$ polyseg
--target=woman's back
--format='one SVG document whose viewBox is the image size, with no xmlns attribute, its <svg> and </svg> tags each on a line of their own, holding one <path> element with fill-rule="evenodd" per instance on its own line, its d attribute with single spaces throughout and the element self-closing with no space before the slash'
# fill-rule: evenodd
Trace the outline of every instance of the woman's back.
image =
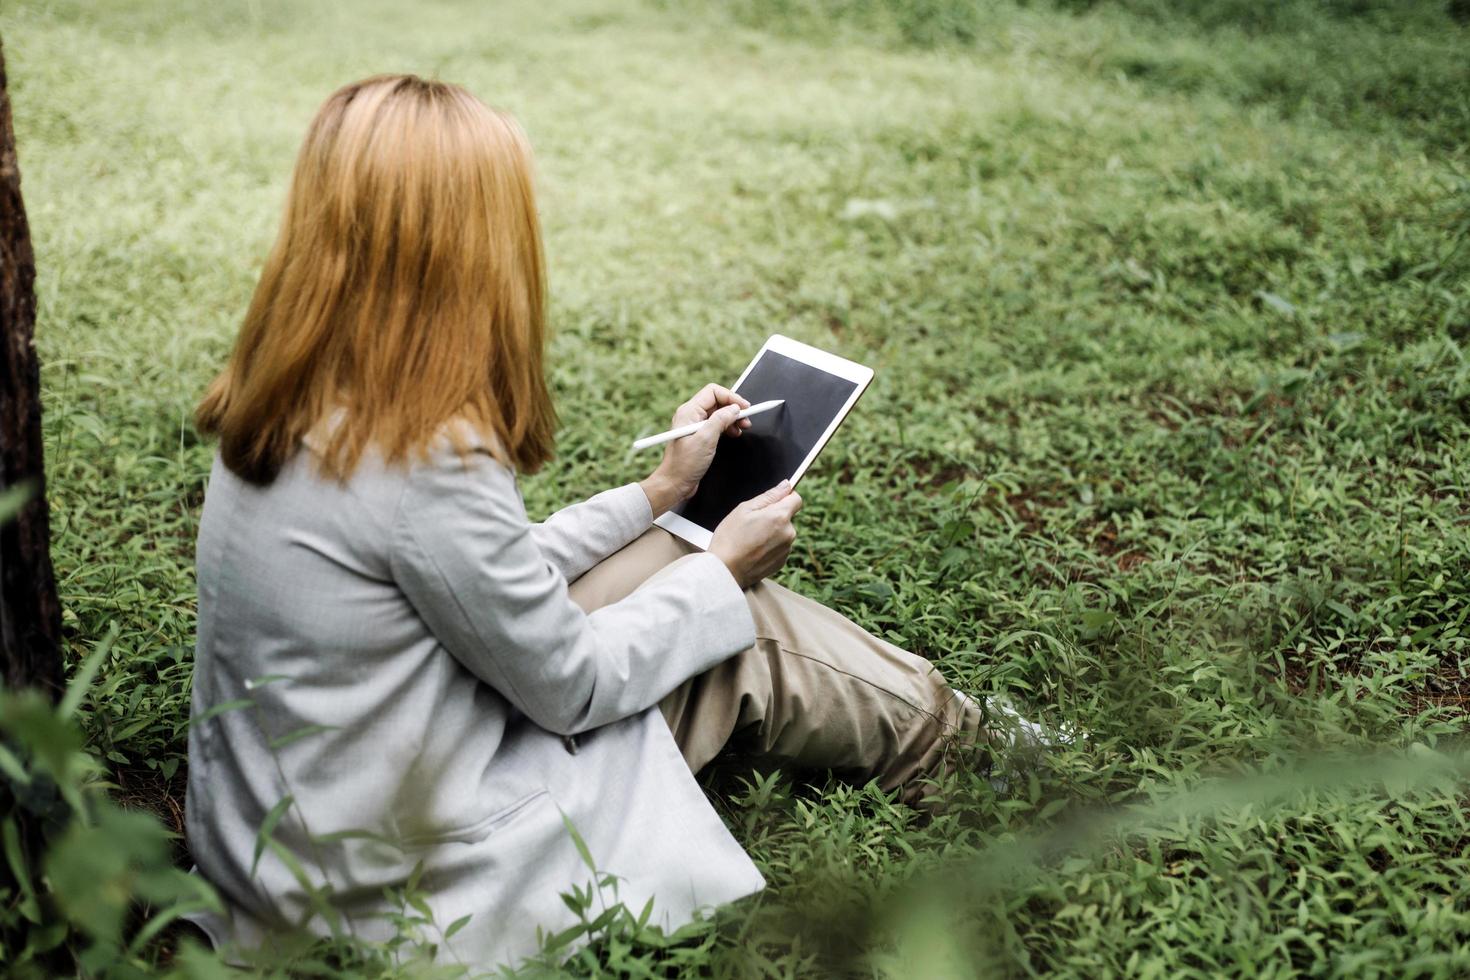
<svg viewBox="0 0 1470 980">
<path fill-rule="evenodd" d="M 256 863 L 258 832 L 275 805 L 292 799 L 271 831 L 316 889 L 330 888 L 332 914 L 345 913 L 366 939 L 390 935 L 382 889 L 402 887 L 421 862 L 439 926 L 471 913 L 475 924 L 456 935 L 456 951 L 470 962 L 497 963 L 527 955 L 536 930 L 568 923 L 559 895 L 590 876 L 570 844 L 564 816 L 577 827 L 605 869 L 644 872 L 623 896 L 640 904 L 658 892 L 659 920 L 677 926 L 695 906 L 717 904 L 759 888 L 760 878 L 707 805 L 656 711 L 602 725 L 571 754 L 558 734 L 537 725 L 481 676 L 494 670 L 519 678 L 519 694 L 535 698 L 526 680 L 560 664 L 580 674 L 619 662 L 607 645 L 656 653 L 662 667 L 632 672 L 630 691 L 679 666 L 666 650 L 744 641 L 693 639 L 721 617 L 700 620 L 687 612 L 710 595 L 716 559 L 705 557 L 679 582 L 648 592 L 635 636 L 613 615 L 597 626 L 568 603 L 561 565 L 586 561 L 582 552 L 612 550 L 647 526 L 647 506 L 636 484 L 610 491 L 544 525 L 529 525 L 512 474 L 482 450 L 464 457 L 441 441 L 426 460 L 388 467 L 370 452 L 345 483 L 322 475 L 311 452 L 296 453 L 266 488 L 247 483 L 217 461 L 207 491 L 197 550 L 199 609 L 187 817 L 190 849 L 201 869 L 227 898 L 232 921 L 200 921 L 219 940 L 259 946 L 269 930 L 292 926 L 320 910 L 286 858 L 269 846 Z M 569 627 L 604 645 L 576 664 L 556 654 L 578 649 L 554 639 Z M 618 714 L 614 684 L 591 673 L 586 704 Z M 528 603 L 530 580 L 550 584 L 558 612 L 549 618 Z M 649 619 L 653 608 L 668 611 L 667 623 Z M 308 928 L 326 932 L 327 918 L 317 917 Z M 508 630 L 515 644 L 493 639 Z"/>
<path fill-rule="evenodd" d="M 223 712 L 191 729 L 190 838 L 210 878 L 243 897 L 258 891 L 248 880 L 258 826 L 273 806 L 289 795 L 297 802 L 273 833 L 299 854 L 310 854 L 305 837 L 360 830 L 408 845 L 452 837 L 496 810 L 516 788 L 482 786 L 509 713 L 498 696 L 445 654 L 392 577 L 390 533 L 406 475 L 367 458 L 346 485 L 318 476 L 308 454 L 301 453 L 266 487 L 253 487 L 216 463 L 201 520 L 197 559 L 200 605 L 194 695 L 196 713 L 247 698 L 254 706 Z M 262 861 L 262 874 L 290 874 L 282 865 Z M 269 886 L 274 895 L 293 889 Z"/>
</svg>

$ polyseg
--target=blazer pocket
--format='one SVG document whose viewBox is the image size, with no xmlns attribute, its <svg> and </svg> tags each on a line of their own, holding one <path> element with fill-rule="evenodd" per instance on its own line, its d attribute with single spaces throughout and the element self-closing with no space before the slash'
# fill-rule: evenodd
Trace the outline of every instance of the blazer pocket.
<svg viewBox="0 0 1470 980">
<path fill-rule="evenodd" d="M 473 844 L 483 840 L 499 829 L 510 823 L 519 815 L 543 798 L 549 798 L 549 790 L 544 788 L 529 793 L 513 802 L 474 822 L 448 831 L 417 835 L 403 838 L 402 843 L 405 848 L 420 848 L 453 843 Z"/>
</svg>

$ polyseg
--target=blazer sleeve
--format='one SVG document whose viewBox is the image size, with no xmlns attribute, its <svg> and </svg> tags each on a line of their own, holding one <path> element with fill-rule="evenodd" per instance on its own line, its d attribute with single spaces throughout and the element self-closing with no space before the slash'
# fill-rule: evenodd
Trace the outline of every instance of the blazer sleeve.
<svg viewBox="0 0 1470 980">
<path fill-rule="evenodd" d="M 481 450 L 462 459 L 453 452 L 436 453 L 410 469 L 392 529 L 393 577 L 436 638 L 462 664 L 542 728 L 560 734 L 575 734 L 642 712 L 684 681 L 754 643 L 754 626 L 745 596 L 724 564 L 714 555 L 700 554 L 680 558 L 678 574 L 659 576 L 622 601 L 587 614 L 571 600 L 562 570 L 541 551 L 524 510 L 511 471 Z"/>
<path fill-rule="evenodd" d="M 532 537 L 546 559 L 556 566 L 568 582 L 575 580 L 597 563 L 630 543 L 651 526 L 653 517 L 647 497 L 639 485 L 633 483 L 600 493 L 584 502 L 569 506 L 551 515 L 545 522 L 531 525 Z"/>
</svg>

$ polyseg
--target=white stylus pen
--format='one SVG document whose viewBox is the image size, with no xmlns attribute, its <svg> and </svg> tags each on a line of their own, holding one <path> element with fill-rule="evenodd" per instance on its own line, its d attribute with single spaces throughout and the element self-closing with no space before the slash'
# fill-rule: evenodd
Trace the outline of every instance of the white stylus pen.
<svg viewBox="0 0 1470 980">
<path fill-rule="evenodd" d="M 661 444 L 691 435 L 705 423 L 699 422 L 683 426 L 658 434 L 639 439 L 634 442 L 632 448 L 638 450 Z M 784 404 L 784 399 L 775 399 L 756 404 L 739 412 L 736 419 L 744 419 L 779 407 Z"/>
</svg>

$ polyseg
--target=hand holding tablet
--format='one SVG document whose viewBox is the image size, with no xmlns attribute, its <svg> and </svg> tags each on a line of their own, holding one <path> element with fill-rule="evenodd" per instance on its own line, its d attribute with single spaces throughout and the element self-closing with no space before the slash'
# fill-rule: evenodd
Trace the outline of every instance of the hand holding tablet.
<svg viewBox="0 0 1470 980">
<path fill-rule="evenodd" d="M 774 488 L 784 479 L 794 486 L 816 458 L 872 379 L 871 369 L 777 334 L 768 339 L 734 385 L 734 391 L 754 405 L 779 399 L 784 403 L 778 408 L 749 416 L 751 424 L 737 439 L 722 439 L 695 495 L 658 518 L 656 523 L 699 548 L 708 549 L 714 529 L 736 506 Z M 679 438 L 666 432 L 662 439 Z"/>
</svg>

